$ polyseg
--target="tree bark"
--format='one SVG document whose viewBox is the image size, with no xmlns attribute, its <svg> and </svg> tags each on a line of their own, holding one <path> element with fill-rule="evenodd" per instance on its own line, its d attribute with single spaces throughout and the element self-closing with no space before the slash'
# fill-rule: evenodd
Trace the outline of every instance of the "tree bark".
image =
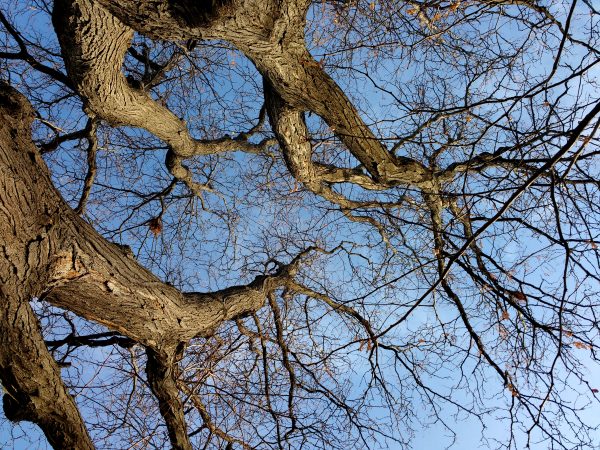
<svg viewBox="0 0 600 450">
<path fill-rule="evenodd" d="M 185 421 L 183 403 L 180 398 L 179 389 L 177 385 L 178 369 L 178 364 L 177 360 L 181 355 L 181 349 L 177 349 L 170 354 L 160 354 L 152 350 L 147 350 L 147 358 L 146 371 L 149 385 L 159 403 L 159 410 L 165 421 L 173 450 L 191 450 L 192 448 L 188 435 Z"/>
<path fill-rule="evenodd" d="M 75 404 L 61 380 L 59 368 L 46 348 L 37 321 L 27 301 L 37 297 L 115 330 L 146 346 L 153 357 L 148 373 L 160 401 L 178 399 L 175 393 L 174 362 L 158 355 L 173 355 L 178 347 L 195 336 L 210 336 L 222 322 L 254 312 L 263 306 L 267 293 L 287 284 L 294 275 L 300 256 L 271 275 L 259 276 L 248 285 L 236 286 L 210 293 L 183 293 L 161 281 L 115 245 L 107 241 L 85 222 L 67 205 L 53 186 L 45 163 L 31 140 L 30 129 L 33 112 L 26 99 L 8 86 L 0 84 L 0 255 L 0 378 L 5 389 L 4 404 L 7 417 L 14 420 L 29 420 L 39 424 L 55 448 L 93 448 Z M 174 445 L 186 449 L 185 426 L 179 402 L 172 403 L 174 413 L 168 408 L 165 416 Z M 166 386 L 174 389 L 161 391 Z"/>
<path fill-rule="evenodd" d="M 238 0 L 220 2 L 198 21 L 191 20 L 186 14 L 190 6 L 187 1 L 157 1 L 151 2 L 98 0 L 106 9 L 96 6 L 99 11 L 97 20 L 88 11 L 92 4 L 91 0 L 60 0 L 54 8 L 55 27 L 59 36 L 70 76 L 78 80 L 78 88 L 84 97 L 103 99 L 107 96 L 99 90 L 112 89 L 108 94 L 111 99 L 117 98 L 117 90 L 125 99 L 122 86 L 125 82 L 120 70 L 126 47 L 125 41 L 117 45 L 119 37 L 126 31 L 118 31 L 113 22 L 126 30 L 132 29 L 156 38 L 174 40 L 195 38 L 225 40 L 233 44 L 249 58 L 281 98 L 294 109 L 313 111 L 321 117 L 375 181 L 385 187 L 406 184 L 430 189 L 432 172 L 421 163 L 410 158 L 396 156 L 385 147 L 366 124 L 343 91 L 306 49 L 304 41 L 305 16 L 310 2 Z M 152 120 L 149 116 L 123 109 L 123 101 L 119 109 L 111 108 L 110 101 L 96 106 L 90 99 L 90 107 L 108 120 L 144 127 L 166 142 L 188 137 L 187 132 L 181 123 L 173 122 L 174 127 L 151 127 Z M 97 33 L 113 33 L 115 46 L 99 58 L 97 46 L 90 45 Z M 99 24 L 106 22 L 111 25 L 100 31 L 97 26 L 88 27 L 90 21 Z M 144 102 L 146 111 L 156 110 L 149 97 Z M 101 62 L 109 54 L 115 59 L 106 65 Z M 126 94 L 134 97 L 130 104 L 141 103 L 132 91 Z M 105 78 L 109 72 L 113 73 L 108 81 L 117 80 L 112 88 Z M 78 63 L 79 54 L 84 55 L 86 64 Z M 192 143 L 186 143 L 182 148 L 193 148 Z M 138 125 L 139 119 L 147 125 Z M 153 118 L 166 116 L 153 114 Z M 94 79 L 102 74 L 104 79 Z"/>
<path fill-rule="evenodd" d="M 54 226 L 61 218 L 56 192 L 44 190 L 50 181 L 47 171 L 41 170 L 43 162 L 29 138 L 29 127 L 34 116 L 31 108 L 24 98 L 5 85 L 0 85 L 0 255 L 0 379 L 4 388 L 3 405 L 6 416 L 11 421 L 27 420 L 38 424 L 54 448 L 92 449 L 93 445 L 74 401 L 61 379 L 60 369 L 46 348 L 37 319 L 29 304 L 29 300 L 40 295 L 49 279 L 49 264 L 56 247 Z"/>
</svg>

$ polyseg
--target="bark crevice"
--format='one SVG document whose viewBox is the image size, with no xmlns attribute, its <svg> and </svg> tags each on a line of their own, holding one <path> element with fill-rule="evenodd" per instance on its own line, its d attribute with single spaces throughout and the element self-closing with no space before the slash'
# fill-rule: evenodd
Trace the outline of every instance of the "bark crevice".
<svg viewBox="0 0 600 450">
<path fill-rule="evenodd" d="M 6 417 L 13 421 L 25 420 L 38 424 L 53 448 L 93 449 L 93 445 L 74 400 L 61 378 L 60 369 L 45 345 L 37 318 L 28 301 L 40 295 L 49 277 L 49 261 L 55 248 L 56 224 L 60 217 L 55 194 L 44 189 L 50 181 L 47 173 L 39 169 L 43 163 L 30 140 L 30 128 L 34 113 L 25 98 L 7 85 L 0 84 L 0 247 L 3 256 L 0 261 L 0 376 L 4 392 L 3 407 Z"/>
</svg>

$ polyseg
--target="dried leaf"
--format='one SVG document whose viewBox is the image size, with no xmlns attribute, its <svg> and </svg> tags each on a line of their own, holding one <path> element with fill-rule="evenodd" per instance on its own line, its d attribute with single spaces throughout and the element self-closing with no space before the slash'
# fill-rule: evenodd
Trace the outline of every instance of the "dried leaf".
<svg viewBox="0 0 600 450">
<path fill-rule="evenodd" d="M 158 236 L 162 231 L 163 227 L 161 218 L 160 217 L 156 217 L 152 219 L 148 222 L 149 231 L 150 230 L 154 236 Z"/>
<path fill-rule="evenodd" d="M 579 341 L 575 341 L 574 343 L 573 341 L 573 346 L 577 348 L 578 349 L 591 349 L 591 345 Z"/>
<path fill-rule="evenodd" d="M 512 291 L 511 294 L 514 299 L 521 303 L 527 303 L 527 298 L 523 292 L 517 291 Z"/>
</svg>

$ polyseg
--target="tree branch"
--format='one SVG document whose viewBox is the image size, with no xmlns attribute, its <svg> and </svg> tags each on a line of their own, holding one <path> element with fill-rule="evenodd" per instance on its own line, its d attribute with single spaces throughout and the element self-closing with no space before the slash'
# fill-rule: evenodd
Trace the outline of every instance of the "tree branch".
<svg viewBox="0 0 600 450">
<path fill-rule="evenodd" d="M 179 390 L 177 384 L 177 356 L 180 352 L 173 352 L 172 354 L 160 353 L 147 348 L 147 358 L 146 371 L 150 388 L 158 400 L 160 412 L 166 423 L 171 444 L 174 450 L 191 450 L 192 448 L 187 432 L 187 428 L 184 415 L 183 404 L 179 396 Z"/>
<path fill-rule="evenodd" d="M 84 100 L 86 108 L 94 112 L 98 117 L 114 125 L 127 125 L 145 129 L 167 143 L 178 158 L 187 158 L 199 155 L 206 155 L 239 150 L 251 153 L 260 153 L 273 143 L 267 139 L 255 145 L 245 139 L 234 139 L 228 136 L 212 140 L 199 140 L 191 136 L 184 121 L 175 116 L 170 110 L 156 102 L 145 92 L 130 85 L 121 71 L 125 55 L 130 45 L 134 31 L 101 7 L 89 0 L 59 0 L 54 3 L 53 23 L 58 36 L 68 74 L 75 84 L 78 92 Z M 178 178 L 185 178 L 186 173 L 181 174 L 182 167 L 179 163 L 169 167 L 175 169 L 173 175 Z"/>
<path fill-rule="evenodd" d="M 42 337 L 38 321 L 28 302 L 32 298 L 40 295 L 48 277 L 43 267 L 47 262 L 55 246 L 51 237 L 48 218 L 56 209 L 55 198 L 39 197 L 36 186 L 50 182 L 48 174 L 33 170 L 41 161 L 32 144 L 29 129 L 34 115 L 31 107 L 23 97 L 7 85 L 0 84 L 0 255 L 0 366 L 0 379 L 5 392 L 3 399 L 4 410 L 7 418 L 13 421 L 26 420 L 38 424 L 54 448 L 94 449 L 77 407 L 62 380 L 58 366 L 48 351 Z"/>
</svg>

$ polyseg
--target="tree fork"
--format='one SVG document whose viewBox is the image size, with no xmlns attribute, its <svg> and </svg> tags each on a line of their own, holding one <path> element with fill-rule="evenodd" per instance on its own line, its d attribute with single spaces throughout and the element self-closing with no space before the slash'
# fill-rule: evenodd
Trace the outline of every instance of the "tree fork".
<svg viewBox="0 0 600 450">
<path fill-rule="evenodd" d="M 59 219 L 54 192 L 44 192 L 39 186 L 50 181 L 40 156 L 31 142 L 29 130 L 34 114 L 26 99 L 7 85 L 0 83 L 0 247 L 3 257 L 0 261 L 0 377 L 4 390 L 3 408 L 7 418 L 13 421 L 29 420 L 39 425 L 51 445 L 56 448 L 94 449 L 92 443 L 74 400 L 61 378 L 60 369 L 45 345 L 38 321 L 28 302 L 32 298 L 40 295 L 49 276 L 49 260 L 54 248 L 53 221 Z"/>
<path fill-rule="evenodd" d="M 304 252 L 272 274 L 257 277 L 247 285 L 235 286 L 211 293 L 183 293 L 163 282 L 101 236 L 66 204 L 52 184 L 46 165 L 31 140 L 30 128 L 33 112 L 26 99 L 10 86 L 0 85 L 0 250 L 4 256 L 0 259 L 0 303 L 2 307 L 0 321 L 0 377 L 6 391 L 5 406 L 7 417 L 16 420 L 30 420 L 40 425 L 55 448 L 93 448 L 76 406 L 60 377 L 60 370 L 45 346 L 36 317 L 28 303 L 31 298 L 39 297 L 88 319 L 105 325 L 146 346 L 149 351 L 149 376 L 156 386 L 175 385 L 172 372 L 174 363 L 151 355 L 172 354 L 182 343 L 198 336 L 211 336 L 222 322 L 252 313 L 263 306 L 268 293 L 285 285 L 294 274 Z M 184 424 L 178 414 L 167 414 L 169 429 L 175 430 L 179 448 L 188 448 L 181 435 Z M 20 352 L 13 351 L 18 345 Z"/>
</svg>

